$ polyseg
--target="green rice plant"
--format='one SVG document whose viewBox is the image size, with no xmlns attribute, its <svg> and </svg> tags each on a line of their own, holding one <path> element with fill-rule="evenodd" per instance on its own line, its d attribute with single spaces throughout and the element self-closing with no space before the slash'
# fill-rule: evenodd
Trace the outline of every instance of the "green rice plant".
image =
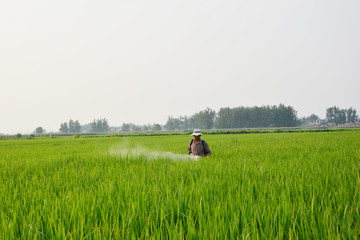
<svg viewBox="0 0 360 240">
<path fill-rule="evenodd" d="M 213 152 L 211 157 L 194 160 L 186 157 L 187 145 L 192 136 L 178 135 L 162 136 L 90 138 L 22 139 L 0 141 L 0 239 L 110 239 L 166 238 L 187 239 L 196 238 L 265 239 L 360 239 L 360 131 L 338 132 L 222 135 L 203 135 Z"/>
</svg>

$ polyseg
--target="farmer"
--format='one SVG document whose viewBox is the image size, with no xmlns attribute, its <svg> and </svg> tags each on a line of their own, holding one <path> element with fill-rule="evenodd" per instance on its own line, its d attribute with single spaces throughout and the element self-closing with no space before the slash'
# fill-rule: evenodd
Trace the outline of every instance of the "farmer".
<svg viewBox="0 0 360 240">
<path fill-rule="evenodd" d="M 206 141 L 200 139 L 200 137 L 202 134 L 199 129 L 194 129 L 193 133 L 191 134 L 194 138 L 189 142 L 188 149 L 188 153 L 189 155 L 202 156 L 210 156 L 211 154 L 211 152 L 208 145 Z"/>
</svg>

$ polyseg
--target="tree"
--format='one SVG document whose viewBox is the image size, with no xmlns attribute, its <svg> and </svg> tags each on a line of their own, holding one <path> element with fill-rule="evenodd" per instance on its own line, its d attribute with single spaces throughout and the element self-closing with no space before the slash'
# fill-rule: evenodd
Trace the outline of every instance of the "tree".
<svg viewBox="0 0 360 240">
<path fill-rule="evenodd" d="M 74 132 L 77 133 L 81 132 L 81 126 L 78 120 L 77 119 L 74 123 Z"/>
<path fill-rule="evenodd" d="M 215 122 L 215 127 L 218 128 L 231 128 L 232 126 L 232 108 L 231 110 L 228 106 L 227 108 L 220 108 L 220 109 L 217 115 Z"/>
<path fill-rule="evenodd" d="M 171 116 L 169 116 L 167 121 L 164 127 L 167 130 L 189 130 L 191 127 L 191 120 L 186 116 L 181 116 L 178 118 L 174 118 Z"/>
<path fill-rule="evenodd" d="M 315 122 L 319 120 L 320 118 L 315 114 L 311 114 L 310 116 L 305 119 L 309 122 Z"/>
<path fill-rule="evenodd" d="M 75 131 L 75 123 L 71 118 L 69 121 L 68 127 L 69 125 L 69 131 L 70 133 L 74 133 Z"/>
<path fill-rule="evenodd" d="M 68 123 L 67 122 L 61 123 L 60 128 L 59 127 L 60 132 L 65 133 L 76 133 L 81 132 L 81 126 L 78 120 L 73 121 L 75 120 L 70 119 Z"/>
<path fill-rule="evenodd" d="M 154 131 L 161 131 L 161 125 L 159 124 L 153 124 L 152 129 Z"/>
<path fill-rule="evenodd" d="M 339 109 L 338 115 L 336 119 L 336 123 L 339 124 L 345 124 L 346 122 L 346 111 L 345 109 L 341 109 L 340 111 Z"/>
<path fill-rule="evenodd" d="M 129 132 L 130 130 L 130 124 L 123 123 L 122 128 L 121 126 L 121 131 L 125 132 Z"/>
<path fill-rule="evenodd" d="M 94 132 L 100 132 L 99 129 L 99 127 L 97 123 L 97 119 L 96 121 L 95 118 L 91 124 L 91 130 L 89 131 Z"/>
<path fill-rule="evenodd" d="M 298 125 L 297 117 L 297 113 L 292 106 L 286 106 L 283 104 L 279 104 L 279 106 L 265 106 L 257 107 L 259 106 L 251 107 L 222 108 L 221 108 L 216 117 L 215 122 L 215 128 L 241 128 L 264 127 L 276 126 L 279 127 L 289 127 Z"/>
<path fill-rule="evenodd" d="M 61 123 L 60 128 L 60 130 L 59 128 L 60 132 L 64 133 L 68 133 L 69 131 L 68 125 L 65 121 L 64 123 Z"/>
<path fill-rule="evenodd" d="M 164 127 L 165 127 L 166 130 L 179 130 L 181 127 L 180 119 L 176 118 L 174 118 L 171 116 L 169 116 L 167 121 Z"/>
<path fill-rule="evenodd" d="M 94 132 L 108 132 L 109 130 L 109 125 L 107 119 L 103 118 L 104 119 L 94 119 L 92 123 L 91 124 L 91 130 L 89 131 Z"/>
<path fill-rule="evenodd" d="M 292 108 L 294 107 L 288 106 L 287 107 L 283 104 L 279 104 L 279 107 L 273 106 L 274 116 L 274 126 L 279 127 L 291 127 L 296 125 L 296 111 Z"/>
<path fill-rule="evenodd" d="M 346 118 L 348 123 L 355 123 L 357 120 L 357 111 L 351 107 L 352 108 L 347 109 L 346 112 Z"/>
<path fill-rule="evenodd" d="M 332 123 L 336 123 L 336 115 L 338 111 L 338 109 L 335 105 L 334 107 L 331 107 L 326 110 L 326 116 L 327 122 Z"/>
<path fill-rule="evenodd" d="M 206 108 L 206 109 L 199 112 L 195 114 L 191 117 L 191 124 L 192 124 L 194 128 L 209 129 L 211 129 L 212 128 L 214 124 L 214 120 L 216 115 L 215 111 L 209 108 Z"/>
<path fill-rule="evenodd" d="M 133 129 L 132 127 L 133 131 L 141 131 L 142 130 L 141 126 L 135 125 L 134 123 Z"/>
<path fill-rule="evenodd" d="M 38 127 L 35 129 L 35 133 L 38 134 L 42 134 L 44 131 L 42 127 Z"/>
<path fill-rule="evenodd" d="M 190 120 L 187 116 L 180 116 L 179 120 L 180 122 L 180 129 L 183 130 L 187 130 L 191 129 Z"/>
<path fill-rule="evenodd" d="M 355 123 L 357 120 L 356 110 L 351 107 L 352 108 L 346 109 L 341 109 L 335 106 L 333 107 L 331 107 L 326 110 L 326 117 L 328 122 L 331 123 L 340 124 L 351 123 Z"/>
</svg>

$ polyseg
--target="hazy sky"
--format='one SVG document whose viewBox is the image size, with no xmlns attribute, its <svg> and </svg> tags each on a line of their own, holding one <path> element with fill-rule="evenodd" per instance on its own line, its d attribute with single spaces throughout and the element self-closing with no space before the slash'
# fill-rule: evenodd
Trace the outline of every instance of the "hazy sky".
<svg viewBox="0 0 360 240">
<path fill-rule="evenodd" d="M 40 125 L 48 131 L 58 131 L 60 124 L 70 119 L 79 120 L 81 124 L 89 123 L 95 118 L 106 117 L 112 127 L 131 122 L 139 124 L 156 123 L 165 124 L 168 116 L 191 115 L 208 107 L 217 111 L 222 107 L 277 105 L 281 103 L 293 106 L 298 112 L 299 117 L 315 114 L 325 118 L 326 108 L 336 105 L 341 108 L 353 107 L 360 112 L 360 4 L 359 0 L 329 1 L 223 1 L 155 1 L 88 1 L 47 1 L 36 0 L 28 1 L 0 0 L 0 133 L 30 133 Z"/>
</svg>

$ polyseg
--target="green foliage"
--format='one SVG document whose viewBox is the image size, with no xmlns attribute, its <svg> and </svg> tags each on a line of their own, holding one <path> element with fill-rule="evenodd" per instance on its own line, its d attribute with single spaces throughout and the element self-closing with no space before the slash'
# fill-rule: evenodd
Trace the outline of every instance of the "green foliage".
<svg viewBox="0 0 360 240">
<path fill-rule="evenodd" d="M 62 133 L 77 133 L 81 132 L 81 126 L 78 120 L 73 121 L 75 120 L 70 119 L 68 124 L 67 122 L 61 123 L 59 130 Z"/>
<path fill-rule="evenodd" d="M 186 153 L 187 144 L 191 136 L 185 135 L 118 138 L 114 137 L 85 139 L 81 138 L 55 139 L 9 140 L 0 142 L 0 239 L 216 239 L 359 239 L 360 235 L 360 164 L 360 131 L 309 133 L 218 135 L 205 135 L 201 137 L 208 142 L 213 154 L 211 158 L 203 158 L 196 161 L 182 161 L 175 157 L 164 157 L 148 160 L 149 152 L 159 152 Z M 130 150 L 140 146 L 144 150 L 139 153 L 129 151 L 122 155 L 117 154 L 124 149 Z"/>
<path fill-rule="evenodd" d="M 21 138 L 22 136 L 22 134 L 21 133 L 17 133 L 15 136 L 18 138 Z"/>
<path fill-rule="evenodd" d="M 142 126 L 133 124 L 134 123 L 123 123 L 122 128 L 121 126 L 121 131 L 124 132 L 130 132 L 151 131 L 160 131 L 162 130 L 162 126 L 159 124 L 147 124 Z"/>
<path fill-rule="evenodd" d="M 328 108 L 326 111 L 326 117 L 328 122 L 331 123 L 337 124 L 354 123 L 358 120 L 357 112 L 356 110 L 352 108 L 346 109 L 341 109 L 335 106 L 334 107 Z"/>
<path fill-rule="evenodd" d="M 220 108 L 220 109 L 215 120 L 215 127 L 217 128 L 228 129 L 233 128 L 234 124 L 234 111 L 228 107 L 224 108 Z"/>
<path fill-rule="evenodd" d="M 308 118 L 307 116 L 307 121 L 310 122 L 314 122 L 320 119 L 316 114 L 311 114 Z"/>
<path fill-rule="evenodd" d="M 122 127 L 121 128 L 122 131 L 125 132 L 129 132 L 130 130 L 131 125 L 126 123 L 123 123 Z"/>
<path fill-rule="evenodd" d="M 215 111 L 209 108 L 206 108 L 206 109 L 199 112 L 189 117 L 186 116 L 178 118 L 169 117 L 166 124 L 164 126 L 166 130 L 187 130 L 197 128 L 205 129 L 209 129 L 213 128 L 215 119 L 216 113 Z"/>
<path fill-rule="evenodd" d="M 106 118 L 102 118 L 104 119 L 94 119 L 92 123 L 91 124 L 91 130 L 89 131 L 94 132 L 108 132 L 109 130 L 109 126 L 108 122 Z"/>
<path fill-rule="evenodd" d="M 43 128 L 42 127 L 38 127 L 35 129 L 35 133 L 38 134 L 43 134 L 44 132 Z"/>
<path fill-rule="evenodd" d="M 65 123 L 61 123 L 59 130 L 61 133 L 68 133 L 69 132 L 69 128 L 67 122 L 63 122 Z"/>
<path fill-rule="evenodd" d="M 69 132 L 72 133 L 77 133 L 81 131 L 81 126 L 78 120 L 74 121 L 71 118 L 69 121 L 68 127 L 69 125 Z"/>
<path fill-rule="evenodd" d="M 167 121 L 164 127 L 165 127 L 166 130 L 181 130 L 182 128 L 182 123 L 179 118 L 174 118 L 171 116 L 169 116 Z"/>
<path fill-rule="evenodd" d="M 194 128 L 209 129 L 213 128 L 215 116 L 216 116 L 216 112 L 213 110 L 209 108 L 206 108 L 206 109 L 194 114 L 191 118 L 190 120 L 191 122 L 191 126 Z"/>
<path fill-rule="evenodd" d="M 161 125 L 159 124 L 153 124 L 152 129 L 154 131 L 160 131 L 161 129 Z"/>
<path fill-rule="evenodd" d="M 354 123 L 358 121 L 358 117 L 356 109 L 353 109 L 352 107 L 350 108 L 346 110 L 345 109 L 346 114 L 346 118 L 348 123 Z"/>
<path fill-rule="evenodd" d="M 225 108 L 221 108 L 219 112 L 215 121 L 215 128 L 246 128 L 269 127 L 291 127 L 296 126 L 296 112 L 293 107 L 281 104 L 278 106 L 247 107 Z"/>
<path fill-rule="evenodd" d="M 220 129 L 243 128 L 273 127 L 292 127 L 297 125 L 297 114 L 293 107 L 280 104 L 277 106 L 247 107 L 225 108 L 221 108 L 218 113 L 208 108 L 195 114 L 190 117 L 183 117 L 177 118 L 169 117 L 165 126 L 165 130 L 187 130 L 195 128 L 206 129 L 211 129 L 214 127 Z"/>
</svg>

